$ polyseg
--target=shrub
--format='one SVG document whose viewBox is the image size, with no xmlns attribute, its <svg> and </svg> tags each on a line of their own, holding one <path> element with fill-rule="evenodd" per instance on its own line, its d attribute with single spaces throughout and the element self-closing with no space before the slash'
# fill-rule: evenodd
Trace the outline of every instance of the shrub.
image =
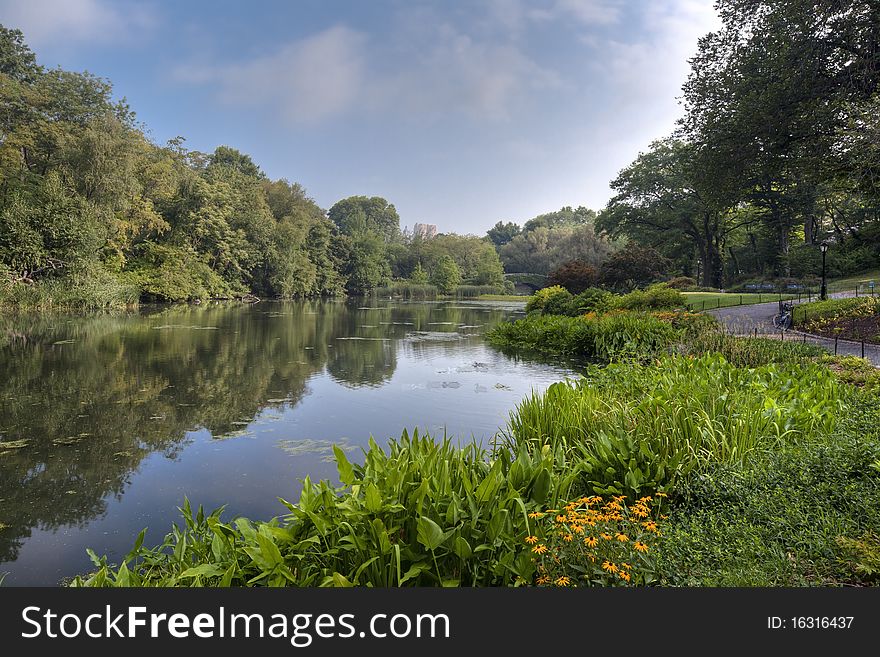
<svg viewBox="0 0 880 657">
<path fill-rule="evenodd" d="M 571 297 L 571 294 L 561 286 L 552 286 L 537 290 L 527 303 L 525 310 L 529 313 L 534 312 L 543 312 L 547 303 L 554 298 L 558 299 L 552 303 L 552 307 L 557 307 L 567 302 Z"/>
<path fill-rule="evenodd" d="M 686 306 L 686 299 L 679 291 L 671 288 L 665 283 L 659 283 L 650 286 L 644 291 L 638 290 L 614 299 L 614 307 L 626 310 L 656 310 L 680 308 Z"/>
<path fill-rule="evenodd" d="M 561 265 L 551 272 L 548 277 L 548 285 L 553 286 L 557 285 L 563 287 L 573 294 L 577 295 L 587 289 L 595 286 L 598 280 L 598 270 L 585 262 L 578 260 L 572 260 Z"/>
<path fill-rule="evenodd" d="M 618 291 L 629 291 L 639 287 L 644 287 L 661 278 L 665 272 L 669 270 L 671 262 L 654 249 L 634 244 L 630 244 L 614 254 L 602 264 L 600 271 L 599 282 L 606 287 Z"/>
<path fill-rule="evenodd" d="M 682 291 L 688 291 L 699 286 L 695 278 L 682 276 L 670 279 L 667 283 L 668 287 Z"/>
<path fill-rule="evenodd" d="M 545 315 L 541 316 L 531 316 L 515 322 L 499 324 L 486 334 L 489 343 L 503 349 L 541 354 L 572 357 L 607 362 L 616 360 L 639 359 L 650 359 L 669 350 L 679 336 L 679 332 L 668 323 L 649 315 L 630 313 L 612 313 L 598 316 L 588 314 L 581 317 L 572 317 Z"/>
<path fill-rule="evenodd" d="M 591 312 L 600 314 L 606 312 L 612 308 L 614 295 L 607 291 L 596 288 L 588 288 L 570 299 L 567 306 L 567 310 L 566 314 L 570 316 L 576 316 Z"/>
</svg>

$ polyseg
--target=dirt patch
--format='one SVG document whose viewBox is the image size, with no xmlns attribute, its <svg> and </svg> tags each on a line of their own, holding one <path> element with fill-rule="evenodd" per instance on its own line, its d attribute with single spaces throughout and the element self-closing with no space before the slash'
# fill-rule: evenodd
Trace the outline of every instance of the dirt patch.
<svg viewBox="0 0 880 657">
<path fill-rule="evenodd" d="M 823 321 L 820 326 L 808 324 L 806 330 L 814 334 L 832 338 L 837 337 L 848 340 L 859 341 L 863 340 L 867 343 L 880 344 L 880 316 L 844 318 Z"/>
</svg>

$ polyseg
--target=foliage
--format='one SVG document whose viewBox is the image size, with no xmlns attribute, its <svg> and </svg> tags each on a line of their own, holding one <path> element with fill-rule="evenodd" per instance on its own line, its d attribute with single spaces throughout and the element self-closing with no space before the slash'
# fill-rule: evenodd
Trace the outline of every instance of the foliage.
<svg viewBox="0 0 880 657">
<path fill-rule="evenodd" d="M 638 287 L 643 287 L 660 279 L 669 268 L 669 262 L 655 250 L 650 248 L 630 244 L 611 256 L 600 268 L 600 283 L 605 287 L 618 291 L 630 291 Z"/>
<path fill-rule="evenodd" d="M 737 337 L 726 334 L 716 328 L 715 330 L 695 330 L 684 342 L 682 349 L 686 354 L 699 355 L 710 353 L 721 354 L 728 362 L 739 367 L 752 368 L 771 363 L 786 364 L 804 364 L 814 362 L 827 354 L 826 350 L 814 344 L 765 338 Z"/>
<path fill-rule="evenodd" d="M 499 254 L 505 271 L 511 273 L 529 273 L 546 274 L 574 258 L 596 268 L 607 258 L 613 246 L 605 237 L 598 235 L 594 227 L 595 212 L 584 208 L 564 208 L 558 212 L 541 215 L 526 223 L 523 231 L 499 248 Z"/>
<path fill-rule="evenodd" d="M 375 233 L 383 243 L 390 243 L 399 239 L 400 233 L 400 219 L 395 207 L 383 198 L 379 197 L 353 196 L 339 201 L 331 207 L 328 213 L 328 217 L 344 235 L 355 235 L 365 233 Z"/>
<path fill-rule="evenodd" d="M 577 317 L 550 315 L 533 315 L 521 320 L 496 326 L 485 335 L 489 343 L 505 351 L 531 353 L 607 362 L 628 359 L 647 360 L 670 349 L 680 335 L 669 323 L 649 315 L 633 313 L 611 313 L 604 315 L 588 315 Z"/>
<path fill-rule="evenodd" d="M 650 286 L 645 291 L 637 290 L 613 299 L 613 307 L 625 310 L 660 310 L 680 308 L 686 306 L 686 299 L 679 291 L 670 287 L 665 283 L 658 283 Z"/>
<path fill-rule="evenodd" d="M 607 291 L 596 288 L 588 288 L 570 299 L 567 305 L 567 310 L 566 314 L 570 316 L 576 316 L 591 312 L 599 314 L 606 312 L 612 309 L 614 305 L 614 295 Z"/>
<path fill-rule="evenodd" d="M 504 245 L 508 243 L 521 232 L 521 228 L 515 222 L 506 222 L 498 221 L 493 227 L 487 231 L 487 236 L 496 248 Z"/>
<path fill-rule="evenodd" d="M 870 567 L 872 551 L 877 549 L 869 537 L 880 535 L 880 519 L 875 511 L 880 503 L 880 472 L 874 465 L 880 456 L 877 428 L 880 424 L 876 403 L 857 398 L 849 413 L 840 416 L 840 426 L 834 434 L 771 451 L 756 452 L 743 465 L 719 464 L 685 479 L 677 486 L 673 509 L 664 532 L 663 547 L 657 558 L 661 584 L 669 586 L 810 586 L 872 583 L 874 577 L 858 565 Z"/>
<path fill-rule="evenodd" d="M 414 269 L 410 277 L 410 282 L 414 285 L 424 285 L 428 283 L 429 278 L 427 273 L 422 267 L 421 263 L 419 262 Z"/>
<path fill-rule="evenodd" d="M 450 294 L 462 283 L 462 277 L 459 269 L 451 256 L 443 255 L 439 260 L 434 267 L 430 278 L 431 284 L 437 287 L 439 291 L 445 294 Z"/>
<path fill-rule="evenodd" d="M 560 299 L 555 304 L 562 302 L 567 302 L 572 296 L 566 289 L 560 286 L 550 286 L 538 290 L 535 294 L 530 297 L 525 309 L 527 313 L 536 312 L 543 312 L 547 303 L 554 299 Z"/>
<path fill-rule="evenodd" d="M 253 522 L 243 518 L 223 522 L 220 509 L 207 515 L 200 508 L 194 513 L 187 502 L 182 509 L 184 524 L 171 530 L 162 546 L 143 548 L 141 538 L 120 566 L 110 567 L 105 558 L 94 557 L 96 572 L 74 580 L 73 586 L 292 586 L 471 586 L 508 585 L 533 579 L 535 566 L 521 537 L 533 533 L 529 510 L 555 505 L 567 493 L 565 476 L 551 477 L 563 468 L 552 453 L 499 453 L 492 462 L 476 445 L 457 448 L 448 441 L 412 433 L 390 443 L 387 453 L 372 441 L 361 465 L 349 461 L 341 449 L 334 450 L 342 488 L 305 479 L 298 504 L 287 503 L 290 515 L 267 522 Z"/>
<path fill-rule="evenodd" d="M 669 287 L 682 291 L 693 291 L 697 286 L 697 282 L 695 278 L 684 276 L 678 276 L 680 277 L 675 277 L 666 282 Z"/>
<path fill-rule="evenodd" d="M 832 432 L 839 407 L 837 381 L 830 371 L 817 365 L 789 366 L 767 365 L 751 369 L 737 368 L 716 354 L 696 358 L 670 357 L 655 365 L 613 364 L 603 368 L 591 366 L 583 380 L 552 384 L 544 394 L 532 394 L 517 406 L 504 433 L 506 443 L 515 449 L 529 443 L 534 452 L 546 446 L 552 451 L 563 449 L 581 472 L 581 493 L 640 495 L 672 488 L 680 477 L 716 462 L 741 462 L 753 451 L 772 450 L 810 435 Z"/>
<path fill-rule="evenodd" d="M 839 380 L 862 389 L 866 392 L 880 395 L 880 368 L 875 367 L 870 361 L 853 356 L 833 356 L 824 352 L 820 354 L 819 361 L 832 369 L 835 373 Z"/>
<path fill-rule="evenodd" d="M 852 298 L 835 298 L 803 304 L 796 305 L 793 312 L 793 318 L 797 326 L 809 329 L 821 329 L 822 325 L 841 319 L 848 318 L 869 317 L 880 315 L 880 297 L 854 297 Z"/>
<path fill-rule="evenodd" d="M 535 535 L 525 537 L 537 565 L 535 583 L 539 586 L 563 587 L 574 586 L 626 586 L 651 584 L 655 578 L 654 556 L 660 533 L 659 504 L 650 496 L 641 497 L 632 504 L 627 504 L 625 496 L 617 496 L 606 501 L 602 496 L 588 496 L 567 504 L 558 510 L 551 509 L 530 515 L 537 518 Z M 665 495 L 659 492 L 657 501 Z"/>
<path fill-rule="evenodd" d="M 547 283 L 550 286 L 562 286 L 570 292 L 576 295 L 596 285 L 598 278 L 598 270 L 594 267 L 582 261 L 576 260 L 572 260 L 561 265 L 549 273 Z"/>
</svg>

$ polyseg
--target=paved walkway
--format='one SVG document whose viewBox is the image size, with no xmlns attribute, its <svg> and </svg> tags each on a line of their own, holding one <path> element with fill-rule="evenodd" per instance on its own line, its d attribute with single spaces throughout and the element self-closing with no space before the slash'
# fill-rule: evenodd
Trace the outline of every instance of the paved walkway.
<svg viewBox="0 0 880 657">
<path fill-rule="evenodd" d="M 738 306 L 734 306 L 708 311 L 718 319 L 728 332 L 743 335 L 754 335 L 756 329 L 759 336 L 778 336 L 785 340 L 804 341 L 822 346 L 832 353 L 835 353 L 835 340 L 808 335 L 793 330 L 782 333 L 772 325 L 772 318 L 778 313 L 779 303 L 775 302 Z M 839 340 L 837 344 L 837 353 L 841 355 L 849 355 L 862 356 L 862 343 Z M 864 344 L 864 357 L 880 368 L 880 345 Z M 829 296 L 836 297 L 852 296 L 852 293 L 838 293 Z"/>
</svg>

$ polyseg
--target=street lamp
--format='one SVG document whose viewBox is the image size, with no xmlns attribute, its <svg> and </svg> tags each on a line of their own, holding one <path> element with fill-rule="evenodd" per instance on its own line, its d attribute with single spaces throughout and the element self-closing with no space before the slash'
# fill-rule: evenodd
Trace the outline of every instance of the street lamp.
<svg viewBox="0 0 880 657">
<path fill-rule="evenodd" d="M 820 300 L 827 300 L 826 268 L 826 255 L 829 245 L 827 241 L 822 241 L 819 246 L 822 254 L 822 266 Z"/>
</svg>

